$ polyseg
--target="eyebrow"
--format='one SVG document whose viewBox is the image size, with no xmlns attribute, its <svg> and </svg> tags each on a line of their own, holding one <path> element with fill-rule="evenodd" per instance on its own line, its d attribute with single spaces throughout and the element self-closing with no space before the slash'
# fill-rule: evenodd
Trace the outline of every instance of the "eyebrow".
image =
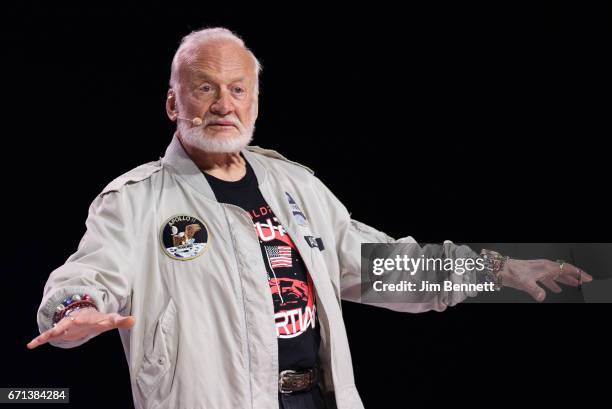
<svg viewBox="0 0 612 409">
<path fill-rule="evenodd" d="M 208 74 L 198 70 L 195 70 L 191 73 L 193 73 L 193 78 L 196 80 L 203 80 L 215 82 L 214 81 Z M 241 82 L 245 82 L 245 76 L 241 76 L 231 79 L 229 83 Z"/>
</svg>

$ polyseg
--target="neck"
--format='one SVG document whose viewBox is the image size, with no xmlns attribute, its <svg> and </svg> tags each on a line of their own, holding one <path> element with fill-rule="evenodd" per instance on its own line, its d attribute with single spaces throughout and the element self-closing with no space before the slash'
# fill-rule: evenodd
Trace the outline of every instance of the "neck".
<svg viewBox="0 0 612 409">
<path fill-rule="evenodd" d="M 206 152 L 198 149 L 185 143 L 179 138 L 184 150 L 199 169 L 219 179 L 227 181 L 237 181 L 246 175 L 246 162 L 239 152 L 224 153 Z"/>
</svg>

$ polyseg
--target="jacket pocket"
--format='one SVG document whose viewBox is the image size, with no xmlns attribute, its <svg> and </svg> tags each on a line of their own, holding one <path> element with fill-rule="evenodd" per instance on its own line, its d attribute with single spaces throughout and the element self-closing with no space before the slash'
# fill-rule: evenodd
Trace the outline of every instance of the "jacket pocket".
<svg viewBox="0 0 612 409">
<path fill-rule="evenodd" d="M 160 385 L 160 383 L 172 365 L 171 358 L 172 345 L 176 332 L 176 306 L 171 298 L 157 322 L 153 338 L 153 344 L 151 348 L 145 352 L 142 365 L 136 379 L 136 382 L 144 400 L 148 400 Z"/>
</svg>

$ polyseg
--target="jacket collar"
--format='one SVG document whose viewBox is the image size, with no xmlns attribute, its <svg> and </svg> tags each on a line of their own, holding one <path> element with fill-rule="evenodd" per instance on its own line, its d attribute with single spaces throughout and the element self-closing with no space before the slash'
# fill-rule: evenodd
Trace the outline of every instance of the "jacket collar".
<svg viewBox="0 0 612 409">
<path fill-rule="evenodd" d="M 163 165 L 169 168 L 180 178 L 189 184 L 193 188 L 210 200 L 216 201 L 215 196 L 206 178 L 201 171 L 185 151 L 176 133 L 175 133 L 168 147 L 162 160 Z M 244 157 L 251 165 L 258 180 L 258 184 L 261 188 L 266 182 L 267 176 L 267 170 L 258 157 L 246 148 L 241 150 Z"/>
</svg>

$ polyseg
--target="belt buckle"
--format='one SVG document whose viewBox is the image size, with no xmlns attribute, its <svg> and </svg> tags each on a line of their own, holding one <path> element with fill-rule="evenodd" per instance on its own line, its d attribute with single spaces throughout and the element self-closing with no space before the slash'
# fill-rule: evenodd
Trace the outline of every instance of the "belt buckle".
<svg viewBox="0 0 612 409">
<path fill-rule="evenodd" d="M 292 391 L 283 389 L 283 380 L 285 375 L 289 374 L 293 374 L 297 372 L 298 371 L 292 370 L 284 370 L 280 372 L 279 379 L 279 391 L 283 394 L 290 394 L 294 392 Z"/>
</svg>

